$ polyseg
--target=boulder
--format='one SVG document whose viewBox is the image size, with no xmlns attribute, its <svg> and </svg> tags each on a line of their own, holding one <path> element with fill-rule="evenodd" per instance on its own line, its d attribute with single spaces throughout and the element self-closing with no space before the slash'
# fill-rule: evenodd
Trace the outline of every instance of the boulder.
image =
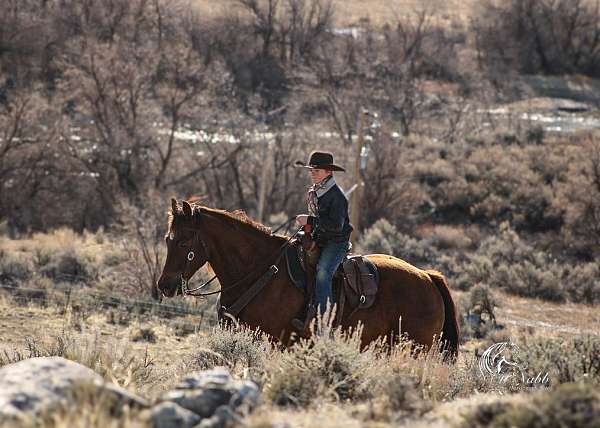
<svg viewBox="0 0 600 428">
<path fill-rule="evenodd" d="M 164 401 L 173 402 L 184 408 L 189 410 L 205 418 L 212 416 L 217 408 L 224 404 L 228 404 L 232 396 L 232 392 L 224 388 L 207 388 L 205 389 L 181 390 L 176 390 L 170 391 L 162 397 Z"/>
<path fill-rule="evenodd" d="M 11 421 L 24 421 L 41 416 L 51 411 L 74 404 L 73 399 L 80 393 L 92 394 L 105 400 L 110 410 L 115 411 L 125 405 L 141 408 L 148 406 L 145 400 L 113 384 L 107 382 L 99 375 L 92 370 L 78 363 L 59 357 L 41 357 L 27 359 L 0 368 L 0 426 Z"/>
<path fill-rule="evenodd" d="M 150 419 L 154 428 L 190 428 L 197 424 L 201 419 L 201 417 L 194 413 L 172 402 L 163 402 L 151 408 Z"/>
<path fill-rule="evenodd" d="M 214 414 L 209 418 L 203 419 L 195 428 L 225 428 L 242 426 L 243 422 L 240 416 L 232 411 L 230 407 L 224 405 L 217 408 Z"/>
<path fill-rule="evenodd" d="M 222 423 L 224 417 L 230 421 L 233 417 L 225 417 L 229 415 L 249 413 L 258 403 L 260 396 L 259 388 L 253 381 L 234 380 L 226 368 L 218 367 L 211 370 L 201 371 L 189 375 L 178 384 L 174 390 L 168 392 L 163 396 L 161 401 L 175 403 L 182 407 L 195 413 L 203 418 L 210 418 L 216 415 L 211 422 L 217 425 Z"/>
</svg>

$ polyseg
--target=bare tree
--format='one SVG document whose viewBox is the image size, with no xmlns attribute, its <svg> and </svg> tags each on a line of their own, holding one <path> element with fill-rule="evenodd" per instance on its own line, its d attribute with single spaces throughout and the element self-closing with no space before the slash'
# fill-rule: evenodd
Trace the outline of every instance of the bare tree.
<svg viewBox="0 0 600 428">
<path fill-rule="evenodd" d="M 507 70 L 513 70 L 525 73 L 540 73 L 552 74 L 579 73 L 595 77 L 600 71 L 600 5 L 599 1 L 575 0 L 513 0 L 500 4 L 486 1 L 481 4 L 473 22 L 472 27 L 476 35 L 476 44 L 480 66 L 499 76 Z"/>
<path fill-rule="evenodd" d="M 0 217 L 8 217 L 11 233 L 39 225 L 39 210 L 33 208 L 33 199 L 48 181 L 47 175 L 57 167 L 56 160 L 53 156 L 54 138 L 57 136 L 60 124 L 55 111 L 40 97 L 24 89 L 16 89 L 6 95 L 6 101 L 0 104 Z"/>
<path fill-rule="evenodd" d="M 450 80 L 454 78 L 455 57 L 454 44 L 445 31 L 434 23 L 435 14 L 431 11 L 422 10 L 409 17 L 397 19 L 395 27 L 386 29 L 384 33 L 384 43 L 381 49 L 382 53 L 375 67 L 375 72 L 383 87 L 382 98 L 392 119 L 399 122 L 402 132 L 405 136 L 410 134 L 414 127 L 415 123 L 424 112 L 426 95 L 422 85 L 423 80 L 427 78 L 445 79 Z"/>
<path fill-rule="evenodd" d="M 365 183 L 361 215 L 361 224 L 372 224 L 381 218 L 387 219 L 404 231 L 410 232 L 417 221 L 417 213 L 427 196 L 414 181 L 411 171 L 407 167 L 410 163 L 404 153 L 406 149 L 395 141 L 384 126 L 380 126 L 373 133 L 373 138 L 370 144 L 371 152 L 368 166 L 363 173 L 363 179 Z"/>
</svg>

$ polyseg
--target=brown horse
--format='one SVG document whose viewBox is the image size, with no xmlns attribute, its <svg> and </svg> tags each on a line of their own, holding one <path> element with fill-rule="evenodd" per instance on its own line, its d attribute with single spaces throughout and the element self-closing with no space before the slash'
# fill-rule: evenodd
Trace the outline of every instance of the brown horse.
<svg viewBox="0 0 600 428">
<path fill-rule="evenodd" d="M 178 207 L 173 198 L 166 238 L 168 252 L 164 268 L 158 283 L 159 290 L 167 297 L 172 297 L 182 289 L 182 279 L 186 281 L 207 262 L 218 277 L 221 288 L 220 304 L 227 308 L 235 304 L 274 263 L 280 269 L 256 296 L 252 297 L 238 314 L 238 319 L 252 328 L 257 328 L 287 344 L 293 331 L 290 321 L 302 312 L 304 305 L 303 292 L 295 287 L 289 279 L 285 261 L 278 256 L 287 237 L 272 234 L 268 228 L 252 221 L 242 212 L 228 212 L 182 202 L 182 208 Z M 356 326 L 360 321 L 363 325 L 361 341 L 365 345 L 381 337 L 394 338 L 401 332 L 417 343 L 429 348 L 436 337 L 444 340 L 444 348 L 452 357 L 458 353 L 459 329 L 456 317 L 456 310 L 444 276 L 435 270 L 424 271 L 400 259 L 388 255 L 376 254 L 367 256 L 378 268 L 380 279 L 379 291 L 371 308 L 359 310 L 344 319 L 343 328 Z"/>
</svg>

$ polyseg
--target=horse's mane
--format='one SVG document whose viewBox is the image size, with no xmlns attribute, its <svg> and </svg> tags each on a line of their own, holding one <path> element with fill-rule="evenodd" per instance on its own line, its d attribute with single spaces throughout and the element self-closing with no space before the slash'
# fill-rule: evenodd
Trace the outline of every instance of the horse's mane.
<svg viewBox="0 0 600 428">
<path fill-rule="evenodd" d="M 192 206 L 194 215 L 199 212 L 199 213 L 218 218 L 235 227 L 240 225 L 253 233 L 257 232 L 261 235 L 273 237 L 285 238 L 284 236 L 277 234 L 273 234 L 271 228 L 266 226 L 259 222 L 252 219 L 242 210 L 238 210 L 231 212 L 225 210 L 210 208 L 201 205 L 197 202 L 189 204 Z M 168 222 L 168 227 L 170 228 L 176 216 L 183 215 L 183 210 L 179 207 L 177 213 L 174 213 L 169 209 Z"/>
<path fill-rule="evenodd" d="M 245 211 L 241 210 L 230 212 L 223 210 L 211 209 L 204 207 L 202 211 L 223 216 L 226 219 L 233 220 L 233 223 L 241 223 L 249 226 L 266 234 L 271 235 L 272 231 L 271 228 L 266 226 L 259 222 L 252 219 L 247 215 Z"/>
</svg>

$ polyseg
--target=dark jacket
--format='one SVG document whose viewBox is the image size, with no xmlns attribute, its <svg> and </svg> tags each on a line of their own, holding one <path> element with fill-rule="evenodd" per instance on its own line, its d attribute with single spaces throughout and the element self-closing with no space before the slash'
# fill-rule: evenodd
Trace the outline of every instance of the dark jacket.
<svg viewBox="0 0 600 428">
<path fill-rule="evenodd" d="M 348 200 L 337 184 L 318 198 L 318 212 L 316 217 L 312 216 L 308 216 L 308 223 L 313 226 L 312 238 L 319 246 L 323 246 L 330 242 L 342 242 L 349 241 L 350 235 L 353 229 L 348 216 Z"/>
</svg>

